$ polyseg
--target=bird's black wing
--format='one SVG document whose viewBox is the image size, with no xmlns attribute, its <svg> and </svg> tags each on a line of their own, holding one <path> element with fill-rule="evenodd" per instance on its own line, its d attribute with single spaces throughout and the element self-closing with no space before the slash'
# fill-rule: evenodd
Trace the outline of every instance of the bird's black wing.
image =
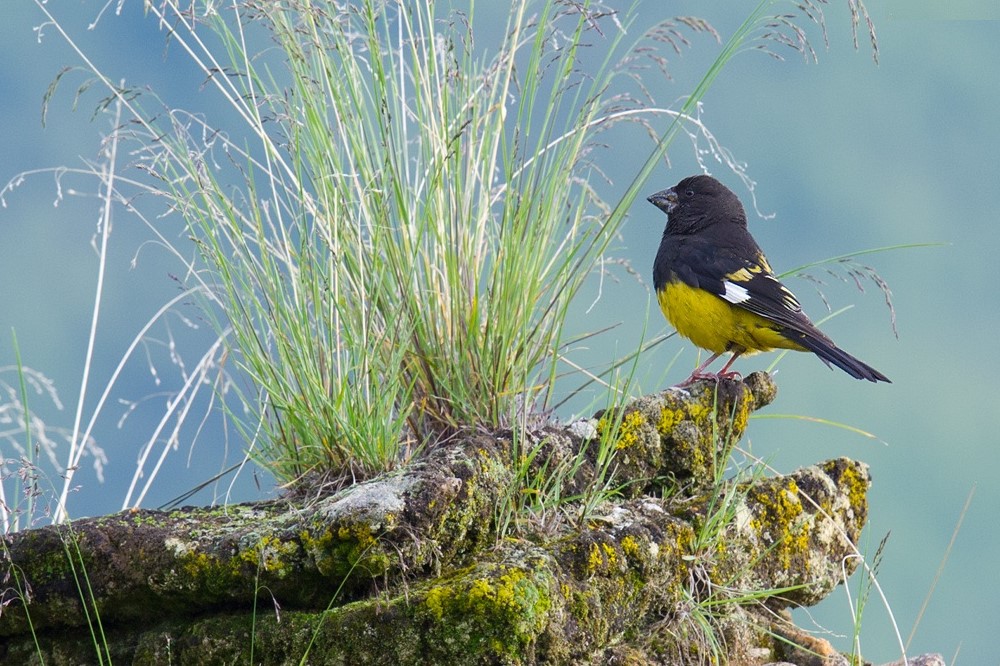
<svg viewBox="0 0 1000 666">
<path fill-rule="evenodd" d="M 714 292 L 725 300 L 737 306 L 759 315 L 785 329 L 805 335 L 815 336 L 829 342 L 828 337 L 815 327 L 802 310 L 801 304 L 792 292 L 780 282 L 773 273 L 764 255 L 758 251 L 754 257 L 742 257 L 737 260 L 741 265 L 737 269 L 728 271 L 723 277 L 721 291 Z"/>
<path fill-rule="evenodd" d="M 815 354 L 828 365 L 835 365 L 857 379 L 890 382 L 883 374 L 836 346 L 832 340 L 817 328 L 803 312 L 799 301 L 774 275 L 762 253 L 758 249 L 755 256 L 736 255 L 722 251 L 716 259 L 708 263 L 689 265 L 698 286 L 708 290 L 736 306 L 754 313 L 773 323 L 782 336 Z"/>
<path fill-rule="evenodd" d="M 813 335 L 828 341 L 826 336 L 814 326 L 804 313 L 798 300 L 775 276 L 763 253 L 749 234 L 745 234 L 738 244 L 723 244 L 705 234 L 699 236 L 680 239 L 663 248 L 663 257 L 658 256 L 654 269 L 654 281 L 658 290 L 667 278 L 667 266 L 676 279 L 714 294 L 736 306 L 757 314 L 780 327 L 806 335 Z"/>
</svg>

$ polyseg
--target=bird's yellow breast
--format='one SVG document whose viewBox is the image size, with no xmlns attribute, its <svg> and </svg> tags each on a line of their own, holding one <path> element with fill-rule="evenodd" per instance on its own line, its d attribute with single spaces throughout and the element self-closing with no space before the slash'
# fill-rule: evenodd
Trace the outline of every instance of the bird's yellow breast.
<svg viewBox="0 0 1000 666">
<path fill-rule="evenodd" d="M 745 349 L 747 354 L 777 348 L 804 350 L 804 348 L 781 335 L 777 326 L 761 316 L 734 305 L 713 294 L 678 281 L 666 283 L 658 293 L 658 301 L 665 316 L 681 335 L 689 339 L 697 346 L 715 353 L 723 353 L 738 346 Z"/>
</svg>

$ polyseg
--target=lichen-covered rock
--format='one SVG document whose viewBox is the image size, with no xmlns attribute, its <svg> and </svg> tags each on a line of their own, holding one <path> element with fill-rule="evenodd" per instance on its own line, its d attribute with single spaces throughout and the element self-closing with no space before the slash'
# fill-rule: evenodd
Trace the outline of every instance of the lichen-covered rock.
<svg viewBox="0 0 1000 666">
<path fill-rule="evenodd" d="M 717 471 L 724 466 L 731 448 L 743 435 L 751 412 L 769 404 L 776 395 L 775 385 L 766 373 L 756 372 L 743 381 L 721 380 L 717 382 L 700 381 L 684 389 L 674 387 L 636 400 L 618 412 L 607 412 L 601 415 L 597 428 L 599 433 L 613 431 L 618 451 L 616 462 L 625 478 L 646 480 L 628 487 L 627 491 L 634 496 L 663 492 L 665 480 L 671 485 L 679 483 L 698 489 L 710 488 L 720 477 Z"/>
<path fill-rule="evenodd" d="M 548 426 L 511 445 L 519 433 L 479 434 L 432 452 L 415 468 L 307 502 L 282 501 L 165 513 L 140 510 L 5 536 L 8 583 L 0 607 L 0 662 L 86 663 L 94 658 L 91 624 L 99 616 L 112 661 L 142 664 L 176 663 L 471 664 L 704 663 L 761 664 L 777 660 L 775 613 L 790 605 L 816 603 L 838 583 L 867 516 L 868 469 L 862 463 L 840 458 L 784 476 L 719 481 L 729 452 L 745 429 L 750 412 L 772 401 L 776 390 L 769 377 L 759 372 L 742 381 L 698 382 L 685 391 L 669 390 L 569 427 Z M 516 475 L 544 475 L 568 460 L 576 463 L 562 479 L 564 497 L 582 497 L 595 482 L 619 484 L 624 496 L 589 509 L 583 520 L 524 522 L 516 537 L 498 533 L 498 509 L 517 495 Z M 73 577 L 85 570 L 91 585 L 84 608 Z M 601 437 L 616 454 L 611 467 L 597 456 Z M 570 500 L 554 515 L 580 515 Z"/>
<path fill-rule="evenodd" d="M 745 518 L 732 524 L 739 541 L 755 545 L 746 552 L 749 561 L 758 562 L 762 580 L 770 589 L 787 588 L 779 597 L 784 601 L 809 606 L 819 601 L 858 566 L 858 559 L 850 556 L 867 518 L 867 493 L 871 478 L 866 464 L 842 457 L 819 465 L 801 469 L 790 475 L 757 481 L 745 489 Z"/>
<path fill-rule="evenodd" d="M 9 587 L 0 599 L 0 637 L 44 628 L 82 626 L 86 621 L 74 576 L 86 569 L 92 591 L 89 603 L 105 622 L 159 620 L 165 615 L 193 615 L 210 609 L 252 605 L 258 590 L 265 589 L 287 607 L 325 607 L 334 591 L 345 601 L 369 593 L 378 579 L 429 570 L 493 543 L 494 507 L 512 480 L 504 455 L 510 448 L 501 440 L 477 436 L 449 449 L 437 450 L 413 472 L 359 484 L 332 496 L 297 504 L 285 500 L 211 508 L 187 508 L 169 512 L 139 510 L 6 535 L 0 556 L 22 578 L 31 603 L 26 606 Z"/>
</svg>

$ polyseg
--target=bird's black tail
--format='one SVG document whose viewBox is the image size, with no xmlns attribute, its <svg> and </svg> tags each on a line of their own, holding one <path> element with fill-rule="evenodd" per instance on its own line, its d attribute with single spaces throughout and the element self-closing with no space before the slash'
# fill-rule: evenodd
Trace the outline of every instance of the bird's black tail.
<svg viewBox="0 0 1000 666">
<path fill-rule="evenodd" d="M 829 341 L 812 335 L 795 336 L 800 344 L 815 354 L 828 365 L 835 365 L 856 379 L 863 379 L 873 382 L 892 382 L 885 375 L 839 348 Z"/>
</svg>

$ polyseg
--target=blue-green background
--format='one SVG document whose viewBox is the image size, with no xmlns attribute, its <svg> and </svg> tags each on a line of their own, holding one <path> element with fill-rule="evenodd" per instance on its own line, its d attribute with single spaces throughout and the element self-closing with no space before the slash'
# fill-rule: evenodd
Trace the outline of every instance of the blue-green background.
<svg viewBox="0 0 1000 666">
<path fill-rule="evenodd" d="M 784 63 L 749 49 L 730 62 L 704 100 L 703 120 L 757 181 L 758 206 L 775 219 L 751 218 L 752 229 L 778 271 L 849 251 L 903 243 L 942 241 L 942 246 L 866 256 L 892 288 L 900 339 L 894 338 L 882 296 L 871 283 L 863 294 L 833 276 L 825 276 L 824 292 L 833 307 L 856 306 L 824 326 L 839 344 L 894 379 L 890 386 L 857 382 L 806 355 L 790 355 L 778 365 L 779 398 L 766 413 L 815 416 L 871 431 L 887 444 L 804 420 L 756 420 L 747 445 L 782 471 L 841 455 L 867 460 L 872 469 L 870 547 L 891 531 L 879 577 L 905 641 L 912 628 L 973 487 L 975 495 L 908 653 L 939 651 L 956 664 L 996 664 L 998 519 L 997 342 L 1000 314 L 997 281 L 1000 146 L 1000 9 L 995 2 L 870 2 L 880 44 L 880 65 L 873 65 L 862 26 L 860 51 L 852 49 L 846 0 L 825 6 L 831 46 L 825 50 L 819 30 L 809 30 L 820 62 L 808 63 L 789 50 Z M 44 172 L 7 194 L 0 215 L 0 367 L 14 365 L 9 331 L 15 328 L 25 364 L 53 378 L 66 405 L 60 412 L 33 398 L 49 426 L 71 427 L 83 364 L 98 264 L 90 244 L 99 215 L 98 183 L 68 175 L 60 181 L 67 195 L 56 206 L 57 179 Z M 96 162 L 101 139 L 111 131 L 108 115 L 91 116 L 101 94 L 89 91 L 73 113 L 74 89 L 85 79 L 71 74 L 53 101 L 44 130 L 40 123 L 43 93 L 61 67 L 81 63 L 51 25 L 41 27 L 45 19 L 33 1 L 5 2 L 0 31 L 0 181 L 32 169 Z M 84 462 L 69 509 L 76 517 L 119 509 L 139 451 L 182 372 L 167 360 L 171 334 L 178 340 L 189 371 L 213 334 L 194 305 L 185 305 L 154 332 L 156 340 L 127 367 L 114 399 L 148 397 L 120 428 L 121 404 L 109 405 L 95 433 L 109 457 L 103 485 Z M 151 87 L 165 104 L 212 113 L 222 104 L 211 88 L 134 0 L 126 0 L 119 16 L 109 7 L 94 30 L 87 29 L 103 2 L 50 2 L 46 5 L 108 78 Z M 148 241 L 149 231 L 119 206 L 115 217 L 100 334 L 85 415 L 89 413 L 129 340 L 161 304 L 178 293 L 177 263 Z M 622 323 L 580 353 L 585 363 L 597 365 L 623 354 L 666 327 L 645 286 L 618 269 L 594 309 L 580 308 L 571 325 L 577 332 Z M 224 433 L 211 413 L 192 453 L 187 432 L 145 504 L 155 507 L 237 458 L 238 439 L 223 450 Z M 611 253 L 633 264 L 646 281 L 664 219 L 640 198 Z M 645 2 L 638 7 L 644 22 L 681 14 L 703 16 L 727 38 L 756 3 Z M 644 357 L 639 387 L 646 393 L 682 378 L 696 360 L 694 350 L 674 338 Z M 665 104 L 689 92 L 720 48 L 708 36 L 692 36 L 692 50 L 669 58 L 675 81 L 656 93 Z M 638 132 L 622 132 L 600 157 L 613 183 L 603 191 L 623 190 L 650 146 Z M 863 644 L 867 658 L 879 663 L 899 657 L 887 614 L 877 598 L 865 608 Z M 848 650 L 851 625 L 847 598 L 839 591 L 812 613 L 838 647 Z M 672 150 L 672 168 L 660 167 L 645 190 L 653 192 L 699 170 L 683 138 Z M 245 472 L 237 482 L 234 500 L 274 493 L 270 479 Z M 826 308 L 808 281 L 788 282 L 817 319 Z M 709 160 L 709 168 L 748 201 L 749 193 L 726 168 Z M 185 236 L 177 222 L 153 220 L 181 245 Z M 740 361 L 742 372 L 767 366 L 773 355 Z M 193 500 L 206 503 L 226 490 L 225 484 L 205 491 Z M 680 350 L 680 359 L 664 377 L 663 370 Z M 9 368 L 0 378 L 16 382 Z"/>
</svg>

